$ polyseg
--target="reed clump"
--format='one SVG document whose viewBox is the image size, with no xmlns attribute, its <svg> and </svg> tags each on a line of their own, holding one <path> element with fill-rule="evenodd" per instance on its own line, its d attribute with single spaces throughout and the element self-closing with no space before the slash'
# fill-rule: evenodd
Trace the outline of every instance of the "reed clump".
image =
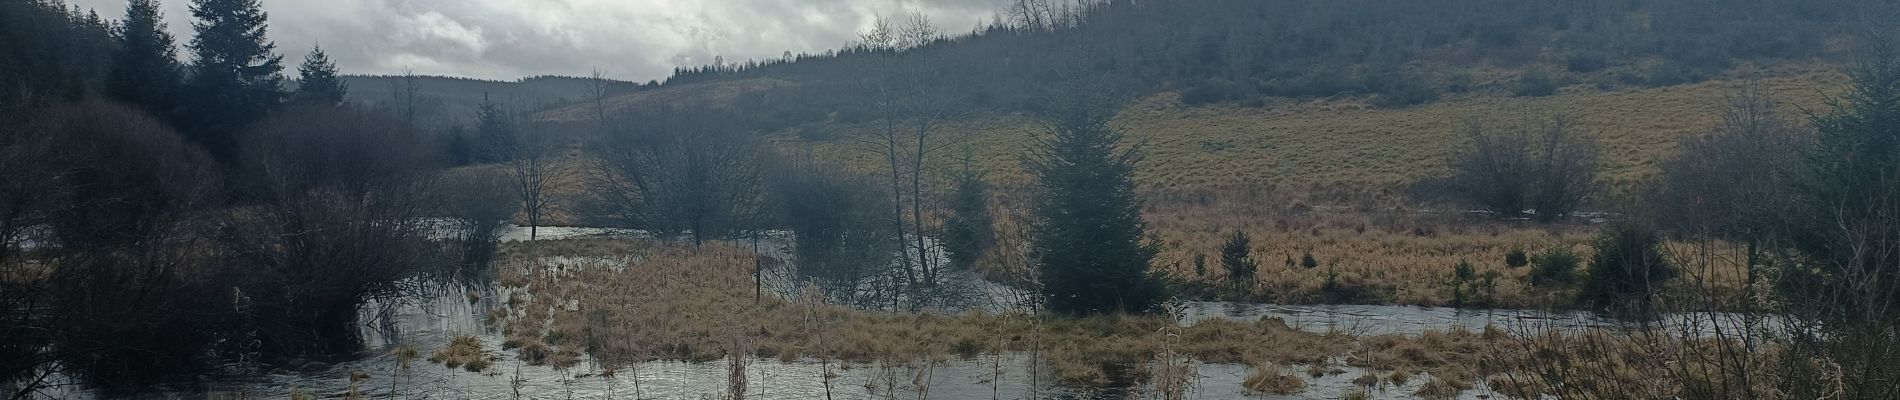
<svg viewBox="0 0 1900 400">
<path fill-rule="evenodd" d="M 1242 386 L 1247 390 L 1258 393 L 1274 395 L 1291 395 L 1304 390 L 1306 385 L 1304 381 L 1296 376 L 1282 372 L 1278 366 L 1268 363 L 1261 365 L 1256 365 L 1249 374 L 1242 382 Z"/>
<path fill-rule="evenodd" d="M 463 335 L 452 338 L 450 342 L 442 348 L 437 350 L 428 357 L 428 361 L 443 365 L 448 368 L 461 368 L 470 372 L 481 372 L 489 368 L 493 361 L 486 351 L 480 338 L 473 336 Z"/>
</svg>

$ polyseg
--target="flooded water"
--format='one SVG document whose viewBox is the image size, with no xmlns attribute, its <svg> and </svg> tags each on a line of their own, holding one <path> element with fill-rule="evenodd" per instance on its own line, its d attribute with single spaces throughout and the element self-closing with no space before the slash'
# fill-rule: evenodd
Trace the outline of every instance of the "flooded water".
<svg viewBox="0 0 1900 400">
<path fill-rule="evenodd" d="M 287 398 L 297 394 L 338 399 L 355 393 L 374 398 L 427 399 L 602 399 L 615 398 L 668 399 L 725 398 L 730 367 L 725 360 L 703 363 L 653 362 L 607 374 L 588 360 L 568 369 L 527 365 L 517 360 L 514 351 L 494 348 L 503 338 L 482 326 L 483 314 L 508 294 L 503 290 L 487 289 L 472 303 L 463 293 L 445 293 L 427 300 L 393 307 L 386 326 L 362 328 L 368 349 L 357 360 L 335 364 L 313 363 L 295 371 L 281 370 L 238 379 L 209 382 L 202 388 L 149 395 L 164 398 L 203 398 L 213 395 L 239 395 L 255 398 Z M 926 398 L 939 399 L 1140 398 L 1147 388 L 1131 383 L 1090 388 L 1055 385 L 1046 370 L 1037 367 L 1027 352 L 940 361 L 928 368 L 904 365 L 849 364 L 753 359 L 746 366 L 747 397 L 759 399 L 851 399 Z M 1303 366 L 1284 366 L 1282 373 L 1307 379 L 1307 389 L 1295 396 L 1264 396 L 1246 394 L 1240 384 L 1250 371 L 1245 365 L 1205 364 L 1197 366 L 1187 397 L 1195 399 L 1258 398 L 1274 399 L 1339 398 L 1357 388 L 1351 381 L 1365 371 L 1341 366 L 1342 372 L 1311 378 Z M 502 361 L 483 374 L 448 368 L 419 359 L 459 335 L 478 336 Z M 1407 385 L 1375 392 L 1376 398 L 1413 398 L 1410 393 L 1429 379 L 1415 377 Z M 405 347 L 417 349 L 422 355 L 406 365 L 394 350 Z M 59 393 L 58 397 L 80 398 L 97 397 L 95 393 L 80 390 Z M 1471 391 L 1466 398 L 1477 398 L 1479 391 Z M 368 378 L 351 382 L 353 374 Z"/>
<path fill-rule="evenodd" d="M 1458 327 L 1477 332 L 1489 327 L 1511 333 L 1544 332 L 1549 331 L 1572 332 L 1595 328 L 1612 329 L 1652 328 L 1680 336 L 1708 337 L 1721 333 L 1731 336 L 1749 326 L 1759 334 L 1766 334 L 1780 326 L 1779 319 L 1771 316 L 1710 312 L 1667 314 L 1648 321 L 1631 321 L 1589 312 L 1506 309 L 1459 309 L 1455 308 L 1377 305 L 1282 305 L 1224 302 L 1189 302 L 1183 313 L 1183 322 L 1188 324 L 1211 318 L 1251 321 L 1263 318 L 1279 318 L 1291 327 L 1315 333 L 1340 332 L 1358 335 L 1400 334 L 1415 335 L 1430 331 L 1443 331 Z"/>
<path fill-rule="evenodd" d="M 361 328 L 366 350 L 350 361 L 331 364 L 313 362 L 291 368 L 208 382 L 199 387 L 151 393 L 140 397 L 195 398 L 234 393 L 249 398 L 286 398 L 299 394 L 338 399 L 353 393 L 375 398 L 422 399 L 706 399 L 727 397 L 730 369 L 728 360 L 703 363 L 653 362 L 610 372 L 585 359 L 572 369 L 525 365 L 512 350 L 498 349 L 504 338 L 484 325 L 486 313 L 510 296 L 506 288 L 476 288 L 474 297 L 457 288 L 405 303 L 367 306 L 364 320 L 380 322 Z M 1121 383 L 1089 388 L 1058 385 L 1030 353 L 1012 353 L 933 362 L 927 365 L 836 364 L 809 360 L 749 360 L 745 368 L 746 397 L 761 399 L 820 399 L 934 398 L 941 399 L 1146 398 L 1153 393 L 1128 379 L 1110 379 Z M 1528 333 L 1532 329 L 1576 330 L 1627 325 L 1623 322 L 1587 313 L 1386 306 L 1324 305 L 1298 306 L 1213 302 L 1187 303 L 1182 317 L 1184 325 L 1215 318 L 1252 321 L 1272 317 L 1304 331 L 1360 334 L 1411 334 L 1462 327 L 1476 331 L 1491 327 Z M 1266 398 L 1270 399 L 1339 398 L 1358 389 L 1351 381 L 1366 372 L 1349 366 L 1314 378 L 1303 365 L 1286 366 L 1282 372 L 1306 380 L 1307 389 L 1292 396 L 1261 396 L 1243 391 L 1241 381 L 1251 372 L 1245 365 L 1205 364 L 1196 366 L 1187 399 Z M 483 374 L 448 368 L 425 361 L 428 354 L 461 335 L 478 337 L 501 360 Z M 625 268 L 635 255 L 620 257 L 551 257 L 539 261 L 562 268 Z M 542 227 L 537 236 L 541 239 L 636 236 L 641 233 L 592 228 Z M 1743 316 L 1720 314 L 1686 314 L 1661 317 L 1658 323 L 1685 326 L 1739 324 Z M 969 280 L 993 307 L 1021 299 L 1021 294 L 971 275 L 955 275 L 956 280 Z M 1401 386 L 1371 392 L 1374 398 L 1406 399 L 1430 377 L 1418 377 Z M 760 247 L 761 252 L 789 260 L 786 239 L 767 235 Z M 71 388 L 42 395 L 51 398 L 97 398 L 100 394 Z M 797 286 L 783 271 L 768 277 L 783 294 Z M 526 229 L 513 228 L 501 235 L 507 241 L 527 240 Z M 1459 396 L 1466 399 L 1489 398 L 1492 393 L 1480 386 Z M 412 348 L 418 356 L 407 361 L 397 353 Z"/>
</svg>

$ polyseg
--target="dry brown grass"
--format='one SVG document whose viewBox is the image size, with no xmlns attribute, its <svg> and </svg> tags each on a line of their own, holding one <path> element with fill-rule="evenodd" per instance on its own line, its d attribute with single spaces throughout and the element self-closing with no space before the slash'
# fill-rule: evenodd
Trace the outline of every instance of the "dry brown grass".
<svg viewBox="0 0 1900 400">
<path fill-rule="evenodd" d="M 47 262 L 35 259 L 18 260 L 16 265 L 0 265 L 0 284 L 13 285 L 24 287 L 45 283 L 51 276 L 53 269 Z"/>
<path fill-rule="evenodd" d="M 1402 109 L 1377 109 L 1350 102 L 1315 101 L 1254 108 L 1231 106 L 1182 107 L 1166 94 L 1138 101 L 1124 110 L 1119 121 L 1150 153 L 1135 178 L 1150 202 L 1144 213 L 1164 248 L 1155 268 L 1189 280 L 1224 286 L 1216 270 L 1212 277 L 1193 277 L 1192 262 L 1197 252 L 1217 261 L 1221 240 L 1234 229 L 1245 229 L 1255 237 L 1255 257 L 1262 265 L 1258 280 L 1245 290 L 1249 299 L 1285 303 L 1344 302 L 1451 306 L 1456 299 L 1449 283 L 1452 265 L 1468 260 L 1482 274 L 1497 273 L 1494 289 L 1467 305 L 1502 307 L 1543 307 L 1569 302 L 1566 291 L 1532 290 L 1523 279 L 1528 271 L 1503 268 L 1502 255 L 1515 247 L 1534 253 L 1557 247 L 1572 247 L 1584 255 L 1595 228 L 1471 222 L 1451 215 L 1422 215 L 1403 207 L 1403 187 L 1422 178 L 1445 174 L 1445 154 L 1455 145 L 1464 119 L 1477 116 L 1508 125 L 1535 114 L 1568 113 L 1604 146 L 1605 179 L 1616 192 L 1655 175 L 1658 162 L 1675 153 L 1678 141 L 1707 132 L 1718 116 L 1723 96 L 1744 84 L 1740 80 L 1719 80 L 1684 86 L 1604 91 L 1575 86 L 1554 97 L 1524 98 L 1473 95 Z M 945 137 L 967 138 L 976 164 L 997 182 L 1001 207 L 1021 213 L 1027 205 L 1019 154 L 1030 145 L 1035 123 L 1023 116 L 988 116 L 947 122 Z M 1762 88 L 1794 112 L 1819 105 L 1825 96 L 1845 88 L 1845 76 L 1819 67 L 1791 67 L 1755 74 Z M 770 138 L 780 146 L 868 170 L 875 169 L 876 157 L 846 137 L 813 143 L 782 133 Z M 1026 277 L 1021 249 L 1005 247 L 986 259 L 980 269 L 993 278 Z M 775 82 L 740 82 L 718 87 L 685 87 L 701 94 L 653 92 L 619 100 L 632 105 L 668 96 L 711 96 Z M 1707 290 L 1733 290 L 1743 278 L 1738 266 L 1728 265 L 1694 277 Z M 575 199 L 585 195 L 580 172 L 556 186 L 557 198 Z M 1322 264 L 1319 269 L 1286 268 L 1284 261 L 1311 252 Z M 558 224 L 576 220 L 570 209 L 556 209 L 548 220 Z M 960 157 L 937 157 L 936 172 L 949 171 Z M 999 227 L 1021 226 L 1009 212 L 999 212 Z M 825 126 L 846 136 L 871 126 Z M 571 160 L 577 169 L 585 167 L 578 153 Z M 1346 211 L 1329 206 L 1352 204 Z"/>
<path fill-rule="evenodd" d="M 1368 369 L 1368 374 L 1392 370 L 1387 379 L 1393 386 L 1401 386 L 1416 373 L 1429 373 L 1430 378 L 1413 393 L 1422 398 L 1453 398 L 1483 382 L 1493 392 L 1511 398 L 1731 398 L 1739 396 L 1776 399 L 1785 397 L 1774 386 L 1781 381 L 1776 368 L 1788 355 L 1771 342 L 1743 343 L 1740 337 L 1684 339 L 1676 332 L 1654 331 L 1593 330 L 1578 332 L 1535 330 L 1510 334 L 1493 328 L 1480 332 L 1457 329 L 1444 332 L 1428 332 L 1417 336 L 1385 335 L 1360 338 L 1347 364 Z M 1354 381 L 1362 386 L 1373 378 Z"/>
<path fill-rule="evenodd" d="M 1453 304 L 1452 279 L 1455 264 L 1468 260 L 1480 274 L 1497 273 L 1495 292 L 1484 305 L 1503 307 L 1537 307 L 1569 300 L 1540 295 L 1526 284 L 1527 268 L 1510 269 L 1503 264 L 1505 254 L 1515 248 L 1537 253 L 1555 247 L 1570 247 L 1583 252 L 1596 229 L 1588 226 L 1543 226 L 1520 223 L 1470 221 L 1459 215 L 1426 214 L 1404 209 L 1371 212 L 1310 210 L 1299 206 L 1265 204 L 1221 199 L 1198 205 L 1165 204 L 1149 207 L 1148 220 L 1153 233 L 1164 247 L 1154 268 L 1215 287 L 1231 286 L 1219 264 L 1221 244 L 1233 230 L 1246 230 L 1253 239 L 1252 256 L 1260 265 L 1255 281 L 1243 286 L 1250 300 L 1292 304 L 1328 302 L 1373 303 L 1438 306 Z M 1209 257 L 1208 274 L 1196 277 L 1193 265 L 1196 253 Z M 1312 269 L 1297 264 L 1308 253 L 1320 264 Z M 1330 275 L 1334 289 L 1327 290 Z"/>
<path fill-rule="evenodd" d="M 1270 364 L 1256 365 L 1242 383 L 1243 388 L 1258 393 L 1276 395 L 1291 395 L 1304 390 L 1306 385 L 1304 381 L 1296 376 L 1284 373 L 1277 365 Z"/>
<path fill-rule="evenodd" d="M 1533 288 L 1527 280 L 1532 268 L 1508 268 L 1504 262 L 1506 253 L 1518 248 L 1533 255 L 1557 248 L 1569 248 L 1587 261 L 1599 227 L 1586 224 L 1540 225 L 1522 221 L 1491 221 L 1454 212 L 1393 207 L 1313 207 L 1270 192 L 1214 194 L 1151 203 L 1144 211 L 1151 233 L 1163 246 L 1152 268 L 1191 286 L 1188 295 L 1287 304 L 1350 303 L 1511 308 L 1567 307 L 1574 301 L 1571 288 Z M 1710 293 L 1736 293 L 1746 281 L 1745 257 L 1730 254 L 1698 264 L 1663 294 L 1665 298 L 1737 298 L 1733 296 L 1698 296 Z M 992 278 L 1031 275 L 1023 253 L 1027 241 L 1018 215 L 1001 215 L 997 226 L 1008 240 L 976 267 Z M 1234 230 L 1245 230 L 1252 238 L 1251 255 L 1259 266 L 1255 280 L 1236 287 L 1220 265 L 1221 247 Z M 1668 244 L 1679 255 L 1714 251 L 1739 251 L 1739 247 L 1718 243 L 1675 243 Z M 1478 276 L 1455 293 L 1454 266 L 1469 261 Z M 1196 275 L 1196 254 L 1206 256 L 1206 274 Z M 1312 269 L 1297 264 L 1308 253 L 1320 264 Z M 1730 304 L 1695 304 L 1693 308 L 1727 308 Z M 1485 275 L 1496 275 L 1488 286 L 1483 283 Z"/>
<path fill-rule="evenodd" d="M 407 370 L 411 368 L 414 360 L 420 357 L 419 352 L 414 347 L 406 346 L 399 346 L 390 350 L 388 354 L 396 359 L 401 370 Z"/>
<path fill-rule="evenodd" d="M 578 358 L 583 350 L 608 367 L 653 360 L 708 362 L 739 356 L 781 360 L 824 359 L 852 364 L 925 367 L 938 361 L 1009 352 L 1030 352 L 1047 361 L 1047 373 L 1062 382 L 1084 385 L 1108 381 L 1106 366 L 1151 363 L 1179 356 L 1202 362 L 1254 365 L 1244 385 L 1261 393 L 1297 393 L 1305 382 L 1278 366 L 1292 365 L 1327 371 L 1340 363 L 1368 371 L 1355 384 L 1375 387 L 1382 378 L 1399 387 L 1420 374 L 1430 375 L 1415 395 L 1433 398 L 1452 396 L 1485 382 L 1497 393 L 1526 396 L 1575 394 L 1575 384 L 1643 397 L 1705 394 L 1712 388 L 1735 382 L 1773 382 L 1765 373 L 1778 355 L 1772 348 L 1748 354 L 1746 376 L 1731 374 L 1732 366 L 1705 356 L 1734 352 L 1736 342 L 1717 340 L 1682 341 L 1662 334 L 1616 331 L 1514 334 L 1495 328 L 1360 337 L 1294 331 L 1278 320 L 1242 321 L 1211 319 L 1181 328 L 1165 317 L 1116 315 L 1083 318 L 973 313 L 954 315 L 870 312 L 825 304 L 816 296 L 785 300 L 768 294 L 754 302 L 751 280 L 752 252 L 734 245 L 712 244 L 698 249 L 661 243 L 594 239 L 508 244 L 499 276 L 503 285 L 520 289 L 499 321 L 510 346 L 532 362 L 554 364 Z M 550 255 L 634 256 L 635 261 L 620 271 L 602 267 L 552 269 L 532 261 Z M 1564 376 L 1565 387 L 1550 384 L 1543 374 L 1554 369 L 1575 375 Z M 1180 371 L 1140 369 L 1138 379 L 1158 379 Z M 449 348 L 469 348 L 460 340 Z"/>
<path fill-rule="evenodd" d="M 525 299 L 502 319 L 509 347 L 520 348 L 524 358 L 588 349 L 596 359 L 610 365 L 653 360 L 713 361 L 729 356 L 734 334 L 742 337 L 753 356 L 775 359 L 819 358 L 863 363 L 938 360 L 1006 352 L 1041 352 L 1050 362 L 1059 378 L 1079 382 L 1100 381 L 1102 365 L 1143 362 L 1163 353 L 1172 320 L 1163 317 L 1118 315 L 1083 318 L 1044 318 L 1026 315 L 971 313 L 952 315 L 866 312 L 825 304 L 813 298 L 787 300 L 768 295 L 754 302 L 750 272 L 754 257 L 747 249 L 714 243 L 698 249 L 661 244 L 640 244 L 623 247 L 636 250 L 641 259 L 620 272 L 599 267 L 550 272 L 525 257 L 510 257 L 500 272 L 502 284 L 526 289 Z M 1277 320 L 1245 322 L 1213 320 L 1180 329 L 1171 351 L 1208 362 L 1237 362 L 1246 358 L 1287 363 L 1314 363 L 1345 351 L 1350 339 L 1344 336 L 1311 334 L 1294 330 Z M 551 248 L 607 248 L 606 241 L 555 241 Z M 511 245 L 510 254 L 537 254 L 548 250 L 518 251 Z"/>
<path fill-rule="evenodd" d="M 471 372 L 481 372 L 487 369 L 493 362 L 492 356 L 486 351 L 480 338 L 464 335 L 455 337 L 442 348 L 437 350 L 428 357 L 428 361 L 440 364 L 452 369 L 461 368 Z"/>
<path fill-rule="evenodd" d="M 1129 140 L 1143 141 L 1149 154 L 1136 177 L 1144 188 L 1171 192 L 1245 190 L 1274 186 L 1311 194 L 1358 194 L 1388 192 L 1418 179 L 1446 172 L 1446 152 L 1456 143 L 1465 119 L 1476 116 L 1500 123 L 1516 123 L 1529 116 L 1566 112 L 1603 145 L 1607 179 L 1614 185 L 1624 185 L 1654 175 L 1657 162 L 1675 153 L 1679 140 L 1705 133 L 1716 120 L 1723 96 L 1743 84 L 1738 80 L 1717 80 L 1690 85 L 1605 91 L 1573 86 L 1558 95 L 1544 97 L 1468 96 L 1407 108 L 1377 109 L 1352 101 L 1319 100 L 1260 108 L 1226 105 L 1183 107 L 1168 93 L 1142 99 L 1125 108 L 1117 121 L 1130 132 Z M 967 136 L 979 165 L 1003 182 L 1023 182 L 1026 178 L 1016 158 L 1030 143 L 1036 124 L 1023 116 L 991 116 L 948 122 L 946 137 Z M 1825 94 L 1841 92 L 1846 82 L 1844 75 L 1824 67 L 1792 67 L 1754 74 L 1766 90 L 1793 111 L 1820 105 Z M 787 147 L 812 148 L 821 156 L 870 169 L 877 161 L 847 138 L 811 143 L 786 134 L 775 138 Z M 867 124 L 823 127 L 844 136 L 873 129 Z"/>
<path fill-rule="evenodd" d="M 1325 100 L 1257 108 L 1233 106 L 1182 107 L 1167 93 L 1138 101 L 1124 109 L 1118 121 L 1149 152 L 1135 179 L 1150 203 L 1144 214 L 1164 248 L 1155 268 L 1211 286 L 1227 286 L 1219 277 L 1195 277 L 1192 270 L 1195 253 L 1217 260 L 1220 243 L 1234 229 L 1245 229 L 1255 237 L 1254 253 L 1263 268 L 1245 293 L 1251 299 L 1283 303 L 1344 302 L 1428 305 L 1454 305 L 1449 276 L 1457 262 L 1470 261 L 1480 276 L 1496 272 L 1495 286 L 1464 304 L 1499 307 L 1546 307 L 1571 302 L 1565 290 L 1532 290 L 1524 280 L 1527 270 L 1505 269 L 1502 256 L 1515 247 L 1532 253 L 1567 246 L 1586 256 L 1593 227 L 1468 222 L 1454 216 L 1421 216 L 1402 206 L 1406 184 L 1447 173 L 1446 155 L 1457 143 L 1465 119 L 1476 117 L 1507 125 L 1555 113 L 1569 114 L 1603 147 L 1604 181 L 1617 193 L 1655 176 L 1658 163 L 1675 153 L 1679 141 L 1706 133 L 1717 119 L 1723 97 L 1745 84 L 1741 78 L 1670 87 L 1609 90 L 1572 86 L 1559 95 L 1536 98 L 1473 95 L 1402 109 L 1375 109 L 1356 103 Z M 976 164 L 998 183 L 1004 209 L 1025 210 L 1022 189 L 1027 182 L 1018 157 L 1031 144 L 1037 123 L 1016 114 L 947 122 L 945 136 L 967 140 Z M 1826 96 L 1845 89 L 1846 77 L 1825 67 L 1787 66 L 1747 75 L 1794 113 L 1820 105 Z M 879 161 L 846 138 L 811 143 L 786 134 L 773 137 L 782 147 L 803 149 L 868 171 Z M 1743 279 L 1741 266 L 1731 263 L 1691 277 L 1702 290 L 1735 290 Z M 991 277 L 1024 276 L 1021 249 L 1003 248 L 979 266 Z M 1284 261 L 1310 252 L 1323 264 L 1319 269 L 1286 268 Z M 1307 213 L 1313 205 L 1354 205 L 1350 211 Z M 825 127 L 847 136 L 873 128 L 867 125 Z M 1005 214 L 1000 227 L 1021 226 Z M 962 161 L 943 156 L 940 162 Z"/>
</svg>

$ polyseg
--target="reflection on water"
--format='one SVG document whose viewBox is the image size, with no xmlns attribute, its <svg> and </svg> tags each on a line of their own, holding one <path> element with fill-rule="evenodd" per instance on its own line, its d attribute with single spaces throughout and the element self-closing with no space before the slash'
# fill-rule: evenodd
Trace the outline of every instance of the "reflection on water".
<svg viewBox="0 0 1900 400">
<path fill-rule="evenodd" d="M 507 290 L 481 289 L 475 302 L 461 292 L 443 291 L 428 300 L 390 306 L 387 325 L 362 331 L 370 348 L 360 360 L 331 365 L 317 365 L 301 371 L 278 371 L 249 379 L 215 382 L 204 389 L 213 392 L 241 392 L 254 397 L 279 398 L 299 392 L 322 397 L 343 396 L 353 390 L 374 397 L 435 399 L 500 399 L 525 398 L 630 398 L 677 399 L 717 398 L 727 391 L 727 365 L 723 363 L 652 362 L 607 374 L 589 361 L 567 370 L 522 364 L 512 352 L 495 348 L 504 339 L 481 323 L 487 309 L 500 306 L 495 299 L 507 299 Z M 843 399 L 914 398 L 925 392 L 928 398 L 958 399 L 975 398 L 1123 398 L 1142 389 L 1124 378 L 1118 387 L 1080 388 L 1055 385 L 1047 372 L 1034 373 L 1029 353 L 1016 353 L 944 361 L 927 370 L 901 365 L 854 365 L 847 367 L 807 359 L 790 362 L 754 359 L 747 369 L 748 395 L 754 398 L 777 399 L 839 398 Z M 416 360 L 405 370 L 391 350 L 405 345 L 418 350 L 424 355 L 459 335 L 476 335 L 503 360 L 487 373 L 473 373 Z M 1240 383 L 1248 373 L 1248 366 L 1207 364 L 1200 365 L 1189 398 L 1222 399 L 1244 396 Z M 1308 388 L 1298 395 L 1266 398 L 1339 398 L 1355 388 L 1351 381 L 1365 371 L 1341 366 L 1342 372 L 1314 378 L 1306 375 L 1303 366 L 1288 366 L 1283 373 L 1308 379 Z M 1429 379 L 1419 378 L 1403 387 L 1389 388 L 1382 398 L 1410 398 L 1410 393 Z M 1230 305 L 1229 313 L 1262 310 L 1291 314 L 1288 307 Z M 348 378 L 352 372 L 363 372 L 370 378 L 352 385 Z M 822 378 L 827 370 L 836 375 L 828 383 Z M 1301 314 L 1315 318 L 1318 312 Z M 1349 318 L 1343 314 L 1325 318 Z"/>
<path fill-rule="evenodd" d="M 1377 305 L 1280 305 L 1226 302 L 1189 302 L 1183 314 L 1183 323 L 1189 324 L 1210 318 L 1250 321 L 1265 318 L 1280 318 L 1290 327 L 1316 333 L 1341 332 L 1358 335 L 1400 334 L 1415 335 L 1428 331 L 1442 331 L 1460 327 L 1473 331 L 1481 331 L 1489 327 L 1513 333 L 1557 331 L 1571 332 L 1594 328 L 1618 329 L 1655 328 L 1675 334 L 1708 337 L 1720 332 L 1733 335 L 1744 327 L 1754 327 L 1759 331 L 1780 326 L 1779 319 L 1772 316 L 1711 312 L 1667 314 L 1649 321 L 1627 321 L 1589 312 L 1504 309 L 1458 309 L 1454 308 Z"/>
</svg>

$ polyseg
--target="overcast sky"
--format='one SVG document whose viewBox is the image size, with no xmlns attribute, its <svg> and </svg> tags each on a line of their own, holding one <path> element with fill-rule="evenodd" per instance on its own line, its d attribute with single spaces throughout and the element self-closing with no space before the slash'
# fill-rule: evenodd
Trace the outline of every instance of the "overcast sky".
<svg viewBox="0 0 1900 400">
<path fill-rule="evenodd" d="M 262 0 L 270 19 L 269 34 L 286 60 L 286 73 L 295 78 L 295 65 L 314 44 L 320 43 L 346 74 L 399 74 L 407 69 L 423 75 L 444 75 L 506 80 L 535 75 L 586 76 L 597 67 L 613 78 L 640 81 L 665 78 L 674 66 L 703 65 L 719 55 L 731 60 L 778 57 L 785 52 L 821 52 L 848 43 L 878 15 L 892 16 L 911 11 L 925 12 L 943 31 L 967 32 L 990 17 L 1005 0 Z M 167 20 L 184 54 L 191 35 L 189 0 L 163 0 Z M 124 0 L 68 0 L 114 20 L 123 16 Z"/>
</svg>

